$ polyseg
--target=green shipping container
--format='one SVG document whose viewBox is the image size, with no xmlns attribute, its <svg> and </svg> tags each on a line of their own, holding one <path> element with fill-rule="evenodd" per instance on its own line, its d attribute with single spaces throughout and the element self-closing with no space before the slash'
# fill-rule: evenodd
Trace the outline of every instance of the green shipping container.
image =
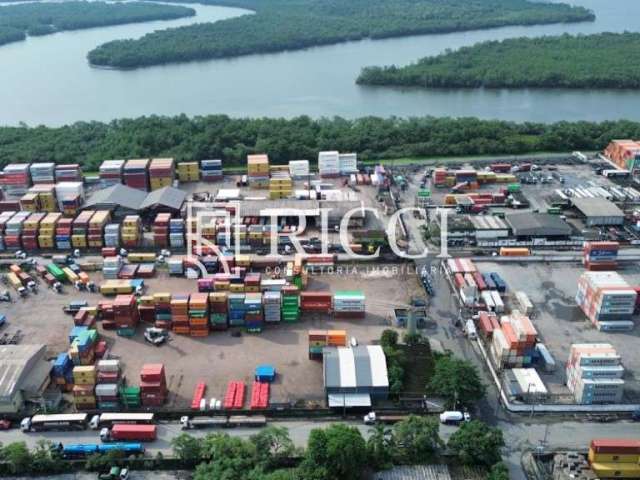
<svg viewBox="0 0 640 480">
<path fill-rule="evenodd" d="M 52 263 L 51 263 L 46 266 L 47 271 L 57 280 L 61 282 L 65 281 L 67 279 L 66 275 L 62 269 L 56 265 Z"/>
<path fill-rule="evenodd" d="M 133 337 L 135 334 L 135 329 L 133 328 L 122 328 L 117 330 L 116 332 L 118 336 L 127 337 Z"/>
</svg>

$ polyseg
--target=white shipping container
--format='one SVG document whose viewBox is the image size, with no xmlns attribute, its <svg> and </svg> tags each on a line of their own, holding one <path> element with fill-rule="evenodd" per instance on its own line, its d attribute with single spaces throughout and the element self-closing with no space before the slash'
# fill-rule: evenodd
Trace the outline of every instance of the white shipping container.
<svg viewBox="0 0 640 480">
<path fill-rule="evenodd" d="M 530 315 L 533 311 L 533 305 L 529 299 L 525 292 L 517 291 L 515 294 L 516 300 L 521 311 L 527 315 Z"/>
</svg>

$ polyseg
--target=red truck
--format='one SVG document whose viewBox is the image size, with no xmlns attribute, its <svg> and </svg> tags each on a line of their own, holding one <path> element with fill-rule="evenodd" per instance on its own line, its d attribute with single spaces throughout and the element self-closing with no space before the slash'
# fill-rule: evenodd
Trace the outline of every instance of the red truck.
<svg viewBox="0 0 640 480">
<path fill-rule="evenodd" d="M 115 424 L 110 428 L 103 428 L 100 433 L 100 437 L 103 442 L 120 441 L 134 441 L 141 442 L 146 441 L 150 442 L 155 440 L 157 436 L 157 430 L 156 425 L 136 424 Z"/>
</svg>

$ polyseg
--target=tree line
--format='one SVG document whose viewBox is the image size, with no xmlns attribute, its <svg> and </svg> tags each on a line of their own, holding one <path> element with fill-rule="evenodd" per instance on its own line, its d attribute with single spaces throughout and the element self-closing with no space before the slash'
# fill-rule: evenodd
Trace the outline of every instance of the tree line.
<svg viewBox="0 0 640 480">
<path fill-rule="evenodd" d="M 4 6 L 0 7 L 0 45 L 25 39 L 27 35 L 44 35 L 66 30 L 74 30 L 94 27 L 155 20 L 166 20 L 195 15 L 195 10 L 186 7 L 139 2 L 135 3 L 109 3 L 93 1 L 72 1 L 59 3 L 30 3 Z"/>
<path fill-rule="evenodd" d="M 621 33 L 608 33 L 572 36 L 568 35 L 531 38 L 522 38 L 485 42 L 453 51 L 449 51 L 437 56 L 424 58 L 413 64 L 402 67 L 364 67 L 356 83 L 374 85 L 417 86 L 427 88 L 521 88 L 525 87 L 544 88 L 599 88 L 640 89 L 640 33 Z"/>
<path fill-rule="evenodd" d="M 252 0 L 202 0 L 202 3 L 252 9 L 255 13 L 212 23 L 198 24 L 152 32 L 138 39 L 115 40 L 99 46 L 87 54 L 92 65 L 129 68 L 185 61 L 229 57 L 258 53 L 275 52 L 366 38 L 381 38 L 497 27 L 507 25 L 526 25 L 595 20 L 594 14 L 585 8 L 556 3 L 540 3 L 523 0 L 352 0 L 348 2 L 317 0 L 274 0 L 267 2 Z"/>
<path fill-rule="evenodd" d="M 416 158 L 436 156 L 491 155 L 513 155 L 537 152 L 564 152 L 577 150 L 600 151 L 614 138 L 640 138 L 640 123 L 630 121 L 534 123 L 519 123 L 471 118 L 393 118 L 365 117 L 357 119 L 329 118 L 314 119 L 304 116 L 289 119 L 273 118 L 233 118 L 223 115 L 189 117 L 183 115 L 174 117 L 154 116 L 116 120 L 108 123 L 94 122 L 80 122 L 60 127 L 0 126 L 0 167 L 12 162 L 52 161 L 58 163 L 81 163 L 86 171 L 95 171 L 103 160 L 122 158 L 174 157 L 178 162 L 220 158 L 225 166 L 245 166 L 247 153 L 267 153 L 273 163 L 282 164 L 295 159 L 316 160 L 319 151 L 332 150 L 357 152 L 361 160 L 377 160 L 407 157 Z"/>
</svg>

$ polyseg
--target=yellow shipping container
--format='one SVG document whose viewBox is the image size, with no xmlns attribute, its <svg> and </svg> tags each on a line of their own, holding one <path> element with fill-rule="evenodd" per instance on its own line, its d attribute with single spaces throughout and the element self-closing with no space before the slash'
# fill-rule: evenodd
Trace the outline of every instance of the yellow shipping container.
<svg viewBox="0 0 640 480">
<path fill-rule="evenodd" d="M 591 466 L 592 469 L 600 479 L 627 478 L 640 478 L 640 466 L 633 463 L 592 463 Z"/>
<path fill-rule="evenodd" d="M 590 448 L 588 455 L 588 459 L 590 463 L 601 463 L 605 464 L 610 463 L 635 463 L 637 464 L 640 460 L 640 454 L 602 454 L 596 453 Z"/>
<path fill-rule="evenodd" d="M 153 294 L 154 302 L 157 303 L 167 303 L 171 301 L 171 293 L 161 292 Z"/>
<path fill-rule="evenodd" d="M 156 259 L 155 253 L 129 253 L 128 260 L 132 263 L 154 263 Z"/>
<path fill-rule="evenodd" d="M 65 274 L 68 280 L 72 283 L 74 283 L 79 280 L 79 279 L 78 275 L 69 268 L 65 267 L 61 269 Z"/>
<path fill-rule="evenodd" d="M 71 238 L 72 242 L 72 246 L 76 248 L 85 248 L 87 245 L 87 240 L 85 235 L 72 235 Z"/>
</svg>

